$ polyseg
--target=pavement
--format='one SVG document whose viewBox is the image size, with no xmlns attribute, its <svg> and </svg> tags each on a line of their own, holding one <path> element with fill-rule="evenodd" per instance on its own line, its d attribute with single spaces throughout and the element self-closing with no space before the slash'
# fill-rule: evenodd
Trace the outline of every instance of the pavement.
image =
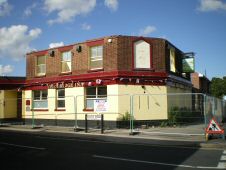
<svg viewBox="0 0 226 170">
<path fill-rule="evenodd" d="M 194 125 L 183 127 L 159 127 L 139 128 L 135 128 L 132 132 L 128 129 L 122 129 L 104 130 L 104 133 L 102 135 L 100 129 L 89 129 L 87 134 L 82 128 L 75 130 L 74 127 L 47 126 L 35 126 L 33 129 L 31 125 L 20 125 L 0 124 L 0 130 L 6 130 L 22 132 L 49 134 L 56 136 L 65 136 L 70 137 L 79 136 L 86 137 L 92 139 L 105 140 L 117 142 L 127 142 L 139 144 L 150 144 L 154 140 L 170 141 L 171 144 L 175 143 L 179 144 L 181 142 L 186 142 L 190 146 L 206 148 L 213 148 L 226 149 L 226 140 L 218 136 L 214 136 L 211 140 L 206 141 L 204 128 L 203 125 Z"/>
</svg>

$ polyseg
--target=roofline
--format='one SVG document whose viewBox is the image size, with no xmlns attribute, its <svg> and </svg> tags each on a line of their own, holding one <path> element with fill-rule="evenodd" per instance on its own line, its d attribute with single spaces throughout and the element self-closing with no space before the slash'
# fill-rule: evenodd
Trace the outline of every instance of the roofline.
<svg viewBox="0 0 226 170">
<path fill-rule="evenodd" d="M 110 35 L 108 36 L 104 36 L 99 38 L 89 39 L 88 40 L 76 43 L 74 43 L 62 46 L 51 48 L 41 50 L 33 51 L 26 53 L 26 55 L 28 55 L 38 53 L 45 53 L 49 51 L 49 50 L 62 49 L 60 48 L 70 47 L 70 46 L 72 47 L 76 45 L 85 43 L 99 40 L 107 38 L 122 37 L 140 38 L 158 39 L 161 40 L 169 42 L 170 41 L 165 40 L 167 39 L 161 38 L 152 37 L 136 36 L 120 35 Z M 170 44 L 172 44 L 171 42 Z"/>
</svg>

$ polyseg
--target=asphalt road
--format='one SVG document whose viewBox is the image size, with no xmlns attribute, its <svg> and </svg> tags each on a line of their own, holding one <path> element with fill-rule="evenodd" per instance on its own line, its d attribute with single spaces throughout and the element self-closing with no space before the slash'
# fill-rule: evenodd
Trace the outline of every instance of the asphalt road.
<svg viewBox="0 0 226 170">
<path fill-rule="evenodd" d="M 23 170 L 27 169 L 32 170 L 48 169 L 59 170 L 81 170 L 92 169 L 117 170 L 121 169 L 126 170 L 140 170 L 147 169 L 152 170 L 195 169 L 224 169 L 226 162 L 225 160 L 220 160 L 226 158 L 226 151 L 218 149 L 207 149 L 194 147 L 183 145 L 167 145 L 167 141 L 155 141 L 155 145 L 151 144 L 141 144 L 123 141 L 119 142 L 109 141 L 99 139 L 89 138 L 85 136 L 64 136 L 47 133 L 26 133 L 0 130 L 0 170 Z"/>
</svg>

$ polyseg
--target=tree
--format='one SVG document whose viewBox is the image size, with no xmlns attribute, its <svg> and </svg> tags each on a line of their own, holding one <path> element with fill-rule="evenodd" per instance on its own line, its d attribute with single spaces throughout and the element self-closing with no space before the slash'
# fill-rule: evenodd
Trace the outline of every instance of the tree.
<svg viewBox="0 0 226 170">
<path fill-rule="evenodd" d="M 210 90 L 212 96 L 213 94 L 213 96 L 221 98 L 225 95 L 226 95 L 226 77 L 221 78 L 213 77 L 211 81 L 211 85 Z"/>
</svg>

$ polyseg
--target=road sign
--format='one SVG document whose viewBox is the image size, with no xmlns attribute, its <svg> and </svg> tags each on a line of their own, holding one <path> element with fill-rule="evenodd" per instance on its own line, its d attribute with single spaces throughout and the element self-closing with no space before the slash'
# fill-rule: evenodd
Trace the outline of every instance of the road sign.
<svg viewBox="0 0 226 170">
<path fill-rule="evenodd" d="M 224 134 L 224 130 L 222 129 L 214 118 L 213 117 L 210 121 L 210 122 L 207 128 L 206 129 L 206 133 L 211 134 Z"/>
</svg>

